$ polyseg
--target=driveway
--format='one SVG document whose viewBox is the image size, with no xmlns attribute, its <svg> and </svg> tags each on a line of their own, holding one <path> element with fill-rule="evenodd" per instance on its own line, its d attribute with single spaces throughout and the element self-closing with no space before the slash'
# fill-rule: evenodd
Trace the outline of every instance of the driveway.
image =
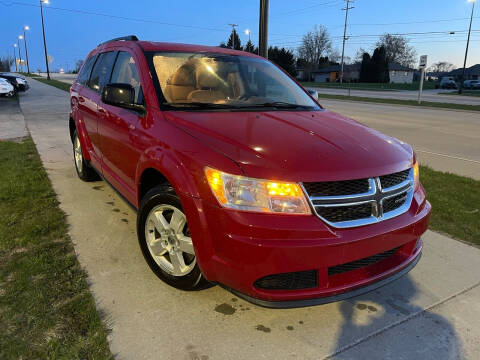
<svg viewBox="0 0 480 360">
<path fill-rule="evenodd" d="M 320 93 L 338 95 L 348 95 L 360 97 L 367 97 L 387 99 L 414 100 L 418 100 L 418 91 L 384 91 L 362 90 L 353 90 L 344 89 L 320 87 L 309 87 L 308 88 L 313 89 Z M 465 96 L 441 94 L 443 92 L 451 92 L 451 90 L 446 91 L 444 90 L 424 90 L 422 96 L 423 101 L 447 103 L 465 104 L 472 105 L 480 105 L 480 97 L 470 96 Z M 348 84 L 344 85 L 348 87 Z"/>
<path fill-rule="evenodd" d="M 119 359 L 319 359 L 327 358 L 415 359 L 475 358 L 480 352 L 480 266 L 480 250 L 432 232 L 426 232 L 424 256 L 415 269 L 399 280 L 374 292 L 345 301 L 309 308 L 278 310 L 261 308 L 240 299 L 218 286 L 203 291 L 183 292 L 169 287 L 156 278 L 143 260 L 135 235 L 135 213 L 103 182 L 85 183 L 77 179 L 73 165 L 71 146 L 68 136 L 68 94 L 31 79 L 31 90 L 22 96 L 20 102 L 26 121 L 71 227 L 70 232 L 80 262 L 87 271 L 98 307 L 106 313 L 107 322 L 113 330 L 109 338 L 112 351 Z"/>
</svg>

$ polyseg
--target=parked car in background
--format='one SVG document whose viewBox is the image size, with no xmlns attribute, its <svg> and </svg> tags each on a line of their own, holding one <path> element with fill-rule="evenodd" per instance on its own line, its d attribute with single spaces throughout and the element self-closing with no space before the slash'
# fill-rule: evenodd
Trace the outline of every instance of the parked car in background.
<svg viewBox="0 0 480 360">
<path fill-rule="evenodd" d="M 418 161 L 411 146 L 343 116 L 324 109 L 312 95 L 272 62 L 254 54 L 217 47 L 140 41 L 134 35 L 105 42 L 90 52 L 71 88 L 71 112 L 68 120 L 76 170 L 80 179 L 87 181 L 103 178 L 137 211 L 137 236 L 143 255 L 154 273 L 167 284 L 185 290 L 199 289 L 209 282 L 220 284 L 249 301 L 268 307 L 296 307 L 335 301 L 370 291 L 407 273 L 419 261 L 423 247 L 421 235 L 427 230 L 431 208 L 419 179 Z"/>
<path fill-rule="evenodd" d="M 27 80 L 23 77 L 19 75 L 12 73 L 0 73 L 0 78 L 2 78 L 6 80 L 11 83 L 14 87 L 16 91 L 24 91 L 28 90 L 29 86 Z"/>
<path fill-rule="evenodd" d="M 443 89 L 457 89 L 457 85 L 453 78 L 454 77 L 443 77 L 440 82 L 440 88 Z"/>
<path fill-rule="evenodd" d="M 6 97 L 13 96 L 15 93 L 15 89 L 12 84 L 5 79 L 1 78 L 0 79 L 0 96 L 8 96 Z"/>
<path fill-rule="evenodd" d="M 480 88 L 480 81 L 478 80 L 465 80 L 463 84 L 464 88 L 467 89 L 476 89 Z"/>
</svg>

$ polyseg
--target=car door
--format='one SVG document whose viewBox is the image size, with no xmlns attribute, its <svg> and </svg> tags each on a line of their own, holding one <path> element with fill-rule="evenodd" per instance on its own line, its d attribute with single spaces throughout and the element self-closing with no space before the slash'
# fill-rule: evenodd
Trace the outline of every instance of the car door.
<svg viewBox="0 0 480 360">
<path fill-rule="evenodd" d="M 135 111 L 115 106 L 101 103 L 101 107 L 105 111 L 99 123 L 99 132 L 101 140 L 101 145 L 102 159 L 104 166 L 104 177 L 116 187 L 131 202 L 135 202 L 135 174 L 140 152 L 136 144 L 135 131 L 137 124 L 142 120 L 142 115 Z M 137 65 L 133 55 L 125 51 L 119 51 L 112 73 L 110 83 L 119 83 L 132 85 L 135 91 L 135 102 L 138 104 L 144 104 L 143 94 Z"/>
<path fill-rule="evenodd" d="M 104 85 L 109 81 L 114 60 L 116 53 L 112 51 L 99 54 L 94 65 L 86 87 L 85 85 L 80 91 L 79 102 L 82 109 L 82 116 L 89 138 L 91 145 L 91 150 L 90 155 L 97 170 L 101 171 L 102 169 L 100 142 L 98 130 L 98 121 L 102 111 L 98 106 L 101 100 L 101 91 Z"/>
</svg>

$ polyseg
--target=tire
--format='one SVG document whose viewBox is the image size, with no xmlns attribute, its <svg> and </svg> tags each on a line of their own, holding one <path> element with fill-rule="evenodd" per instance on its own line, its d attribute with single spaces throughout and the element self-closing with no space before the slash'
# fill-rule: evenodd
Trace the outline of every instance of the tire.
<svg viewBox="0 0 480 360">
<path fill-rule="evenodd" d="M 196 261 L 194 250 L 185 216 L 179 198 L 171 186 L 158 186 L 149 190 L 142 200 L 137 215 L 137 233 L 139 244 L 145 259 L 151 269 L 162 281 L 175 288 L 188 291 L 203 289 L 207 284 Z"/>
<path fill-rule="evenodd" d="M 76 129 L 73 136 L 73 154 L 74 162 L 77 174 L 80 179 L 86 182 L 96 181 L 100 179 L 98 175 L 92 167 L 88 163 L 84 158 L 82 148 L 79 139 L 78 134 Z"/>
</svg>

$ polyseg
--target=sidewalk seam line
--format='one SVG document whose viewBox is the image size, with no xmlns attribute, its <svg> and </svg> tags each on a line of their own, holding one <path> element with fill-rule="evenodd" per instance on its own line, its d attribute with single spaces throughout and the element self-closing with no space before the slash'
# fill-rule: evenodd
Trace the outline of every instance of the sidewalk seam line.
<svg viewBox="0 0 480 360">
<path fill-rule="evenodd" d="M 433 304 L 406 317 L 382 328 L 353 342 L 349 344 L 344 346 L 323 358 L 324 360 L 331 359 L 335 356 L 352 348 L 391 329 L 408 321 L 417 317 L 422 314 L 439 306 L 479 286 L 480 281 L 443 299 L 438 301 Z"/>
</svg>

